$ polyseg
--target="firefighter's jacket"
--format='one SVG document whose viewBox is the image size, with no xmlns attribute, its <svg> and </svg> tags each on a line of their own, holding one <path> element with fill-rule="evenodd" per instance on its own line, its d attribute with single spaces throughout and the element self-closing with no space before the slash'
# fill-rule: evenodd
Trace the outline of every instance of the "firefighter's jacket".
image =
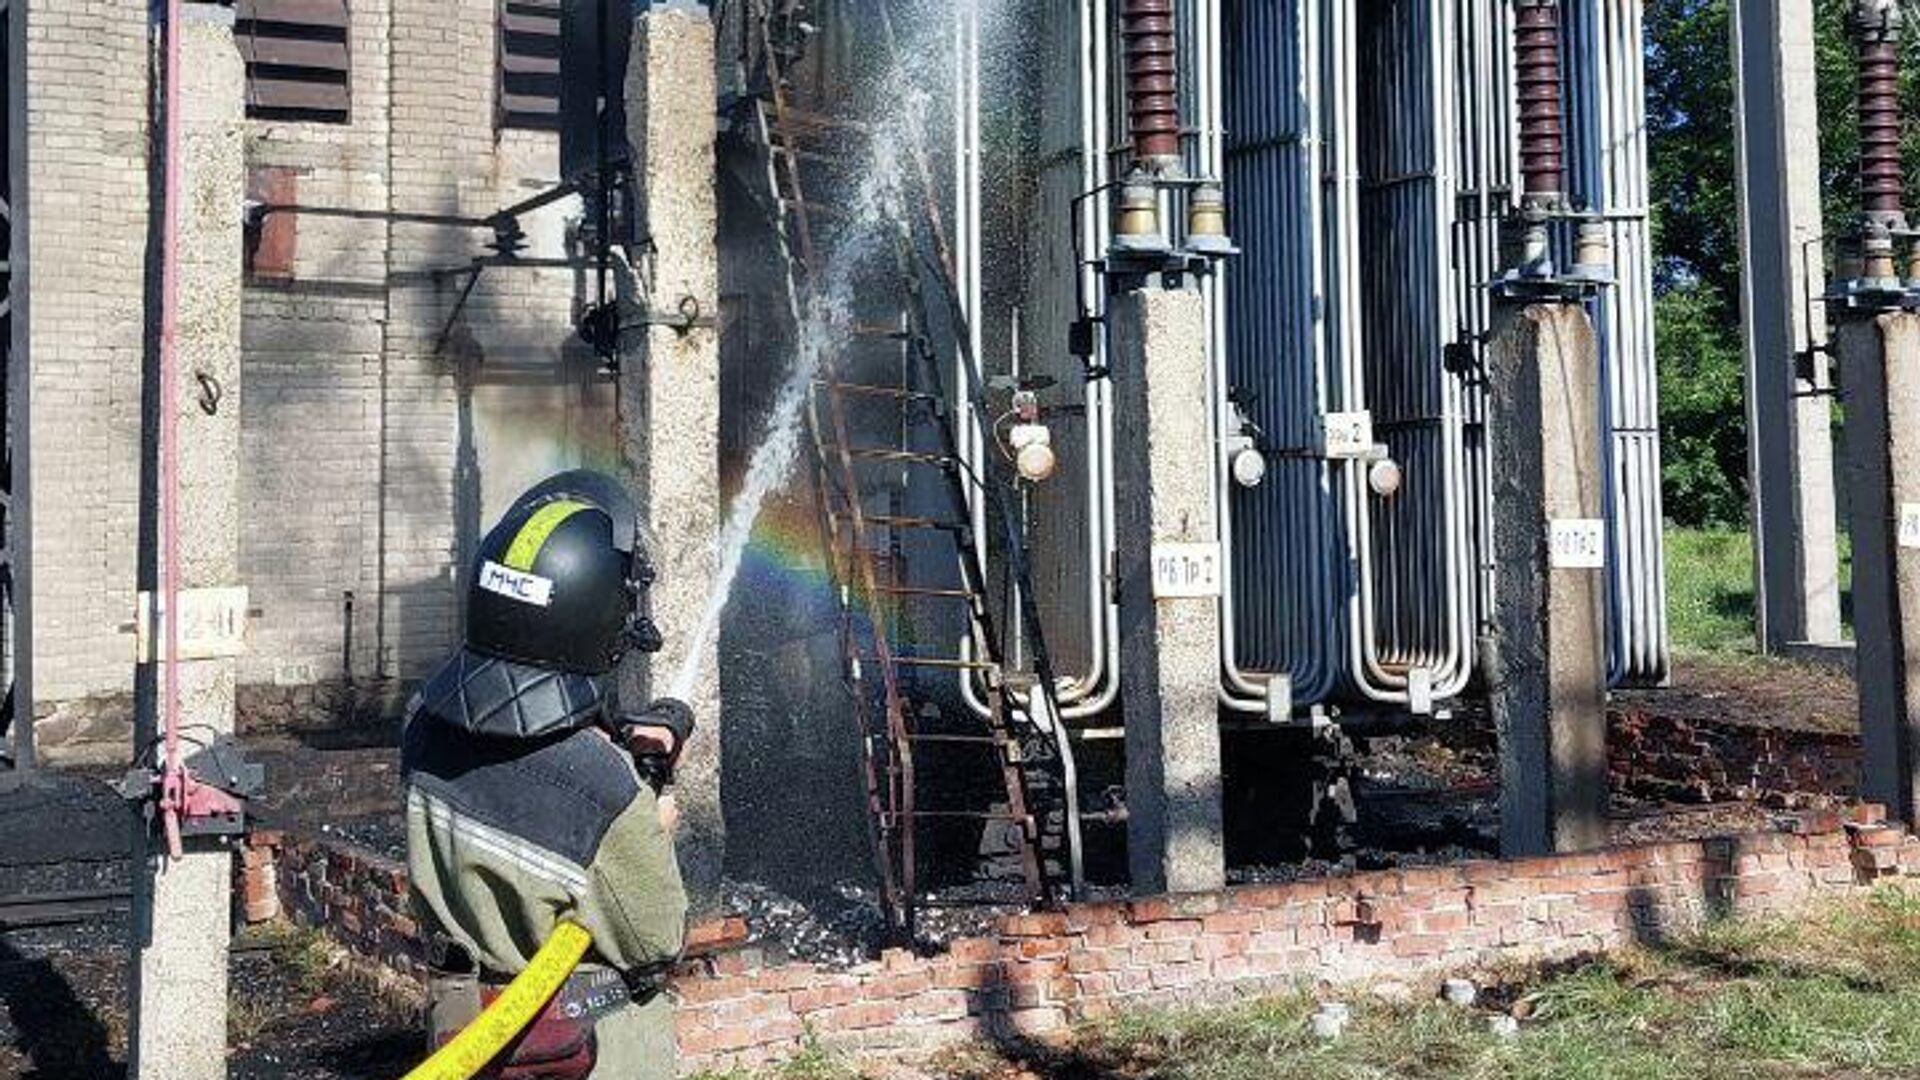
<svg viewBox="0 0 1920 1080">
<path fill-rule="evenodd" d="M 606 706 L 597 680 L 527 667 L 463 651 L 430 680 L 408 712 L 402 753 L 412 899 L 424 935 L 438 935 L 464 948 L 484 971 L 506 976 L 521 972 L 561 920 L 574 921 L 589 931 L 594 945 L 586 960 L 620 970 L 635 986 L 656 978 L 683 947 L 687 903 L 670 838 L 661 826 L 655 792 L 638 778 L 631 758 L 593 723 Z"/>
</svg>

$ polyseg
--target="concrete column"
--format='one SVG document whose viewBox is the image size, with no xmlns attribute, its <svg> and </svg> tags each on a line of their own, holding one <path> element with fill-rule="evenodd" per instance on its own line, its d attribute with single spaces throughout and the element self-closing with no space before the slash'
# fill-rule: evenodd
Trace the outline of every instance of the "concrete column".
<svg viewBox="0 0 1920 1080">
<path fill-rule="evenodd" d="M 1585 309 L 1575 303 L 1503 308 L 1496 321 L 1487 374 L 1492 391 L 1490 431 L 1495 489 L 1496 627 L 1490 701 L 1502 752 L 1502 850 L 1508 857 L 1594 848 L 1607 841 L 1605 578 L 1602 565 L 1604 476 L 1599 429 L 1597 339 Z"/>
<path fill-rule="evenodd" d="M 1771 653 L 1842 646 L 1831 412 L 1828 398 L 1812 393 L 1832 388 L 1827 356 L 1809 353 L 1810 346 L 1827 338 L 1824 306 L 1809 301 L 1808 270 L 1821 267 L 1823 224 L 1812 0 L 1738 0 L 1730 22 L 1736 71 L 1736 136 L 1743 259 L 1742 303 L 1747 369 L 1750 487 L 1753 502 L 1757 611 L 1762 648 Z"/>
<path fill-rule="evenodd" d="M 1864 750 L 1863 789 L 1868 798 L 1885 803 L 1897 817 L 1912 824 L 1920 814 L 1920 771 L 1915 758 L 1920 746 L 1920 656 L 1913 651 L 1920 640 L 1920 313 L 1894 313 L 1848 319 L 1839 325 L 1836 340 L 1846 404 L 1846 474 L 1851 505 L 1854 570 L 1854 610 L 1858 657 L 1856 676 Z"/>
<path fill-rule="evenodd" d="M 1126 730 L 1128 841 L 1133 888 L 1139 894 L 1199 892 L 1221 888 L 1225 880 L 1221 755 L 1217 696 L 1220 675 L 1219 571 L 1207 363 L 1206 305 L 1198 291 L 1154 288 L 1126 292 L 1113 299 L 1109 315 L 1116 416 L 1124 418 L 1116 451 L 1117 525 Z"/>
<path fill-rule="evenodd" d="M 623 453 L 655 538 L 661 577 L 652 599 L 667 645 L 654 666 L 649 692 L 663 693 L 690 648 L 717 575 L 717 540 L 720 528 L 719 444 L 720 416 L 718 335 L 712 327 L 675 328 L 655 325 L 629 334 L 619 378 L 619 422 Z M 652 239 L 654 257 L 637 268 L 656 313 L 675 315 L 693 307 L 711 319 L 718 310 L 714 29 L 705 11 L 697 6 L 657 6 L 637 18 L 627 88 L 630 139 L 634 149 L 642 227 Z M 678 794 L 682 816 L 679 849 L 684 875 L 697 908 L 716 903 L 725 850 L 720 795 L 720 708 L 716 642 L 704 642 L 703 677 L 691 703 L 703 727 L 681 761 Z M 622 689 L 634 691 L 639 672 L 630 671 Z"/>
<path fill-rule="evenodd" d="M 177 379 L 161 391 L 160 408 L 173 408 L 178 420 L 178 539 L 182 589 L 234 587 L 238 582 L 242 229 L 245 182 L 243 154 L 243 64 L 232 37 L 232 9 L 207 2 L 184 5 L 180 91 L 182 183 L 179 219 Z M 142 1080 L 212 1080 L 226 1076 L 227 969 L 232 855 L 226 847 L 189 845 L 189 855 L 168 861 L 157 839 L 145 853 L 133 911 L 138 950 L 133 989 L 132 1074 Z M 236 659 L 182 660 L 180 667 L 180 723 L 198 738 L 233 731 Z M 217 384 L 217 405 L 210 411 L 202 405 Z"/>
</svg>

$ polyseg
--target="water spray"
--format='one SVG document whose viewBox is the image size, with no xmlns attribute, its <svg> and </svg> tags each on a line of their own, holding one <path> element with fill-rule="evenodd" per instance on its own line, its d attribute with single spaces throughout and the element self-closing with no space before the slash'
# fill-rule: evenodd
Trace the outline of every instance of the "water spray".
<svg viewBox="0 0 1920 1080">
<path fill-rule="evenodd" d="M 929 100 L 924 92 L 908 88 L 905 72 L 895 72 L 898 92 L 882 95 L 896 110 L 873 131 L 868 166 L 846 212 L 849 223 L 838 247 L 824 261 L 825 275 L 801 312 L 793 366 L 768 417 L 765 436 L 752 455 L 741 492 L 735 497 L 719 539 L 719 569 L 699 623 L 667 695 L 691 702 L 705 671 L 705 660 L 720 624 L 757 522 L 769 496 L 785 484 L 799 456 L 805 408 L 818 375 L 853 339 L 854 275 L 875 255 L 892 252 L 889 243 L 896 224 L 904 220 L 902 163 L 897 152 L 902 131 L 908 138 L 920 130 Z"/>
</svg>

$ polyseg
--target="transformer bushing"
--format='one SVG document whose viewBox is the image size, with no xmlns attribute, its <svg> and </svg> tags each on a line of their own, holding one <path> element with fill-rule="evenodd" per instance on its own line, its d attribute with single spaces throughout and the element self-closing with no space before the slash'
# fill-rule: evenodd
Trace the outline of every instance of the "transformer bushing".
<svg viewBox="0 0 1920 1080">
<path fill-rule="evenodd" d="M 1516 0 L 1516 73 L 1520 110 L 1520 152 L 1524 207 L 1551 213 L 1565 208 L 1565 109 L 1562 64 L 1561 12 L 1558 0 Z"/>
<path fill-rule="evenodd" d="M 1126 89 L 1135 168 L 1158 174 L 1178 172 L 1181 162 L 1176 29 L 1173 0 L 1126 0 L 1121 16 L 1126 62 Z"/>
<path fill-rule="evenodd" d="M 1107 269 L 1110 281 L 1131 281 L 1156 272 L 1173 277 L 1208 272 L 1210 261 L 1237 254 L 1226 232 L 1226 202 L 1217 177 L 1187 177 L 1183 153 L 1179 95 L 1178 34 L 1173 0 L 1125 0 L 1120 9 L 1120 32 L 1124 43 L 1126 99 L 1132 147 L 1132 163 L 1119 188 L 1115 226 Z M 1181 205 L 1167 196 L 1176 192 L 1185 194 L 1187 229 L 1184 243 L 1176 247 L 1171 223 L 1163 219 L 1168 211 Z"/>
<path fill-rule="evenodd" d="M 1896 264 L 1895 238 L 1908 230 L 1903 204 L 1899 41 L 1903 17 L 1896 0 L 1856 0 L 1853 19 L 1858 57 L 1857 106 L 1859 130 L 1862 223 L 1856 293 L 1890 296 L 1906 291 Z"/>
<path fill-rule="evenodd" d="M 1572 270 L 1562 274 L 1554 264 L 1551 226 L 1554 220 L 1579 218 L 1569 210 L 1566 188 L 1566 109 L 1561 0 L 1515 0 L 1515 73 L 1519 99 L 1519 152 L 1522 189 L 1517 211 L 1506 224 L 1505 273 L 1495 288 L 1501 294 L 1518 300 L 1578 298 L 1611 281 L 1611 235 L 1603 220 L 1584 220 L 1577 226 Z"/>
</svg>

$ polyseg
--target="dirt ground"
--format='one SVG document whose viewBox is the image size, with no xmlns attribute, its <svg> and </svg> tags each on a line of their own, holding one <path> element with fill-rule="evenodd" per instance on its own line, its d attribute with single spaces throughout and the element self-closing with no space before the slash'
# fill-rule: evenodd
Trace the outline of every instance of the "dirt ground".
<svg viewBox="0 0 1920 1080">
<path fill-rule="evenodd" d="M 400 1075 L 419 1058 L 413 1008 L 308 934 L 257 931 L 237 941 L 233 956 L 232 1075 L 238 1080 L 372 1080 Z M 74 926 L 0 933 L 0 1079 L 91 1080 L 124 1076 L 128 945 L 126 918 L 122 915 Z M 1238 870 L 1240 879 L 1338 872 L 1350 867 L 1482 857 L 1492 851 L 1498 798 L 1488 740 L 1455 734 L 1379 741 L 1355 784 L 1364 819 L 1353 851 L 1340 860 Z M 0 898 L 57 891 L 125 889 L 129 880 L 125 851 L 134 823 L 104 774 L 0 778 Z M 392 856 L 404 846 L 397 815 L 398 778 L 390 731 L 350 738 L 255 738 L 253 751 L 270 768 L 270 793 L 257 809 L 263 824 L 300 833 L 332 835 Z M 1682 659 L 1669 688 L 1620 692 L 1615 704 L 1683 719 L 1716 720 L 1833 733 L 1856 728 L 1850 678 L 1819 668 L 1761 662 Z M 1620 844 L 1745 832 L 1769 827 L 1773 811 L 1744 803 L 1669 806 L 1617 800 L 1613 835 Z M 807 911 L 808 904 L 745 887 L 735 894 L 754 911 L 763 934 L 817 934 L 819 955 L 859 954 L 859 942 L 842 941 L 845 911 Z"/>
<path fill-rule="evenodd" d="M 1851 673 L 1838 668 L 1754 658 L 1683 655 L 1676 657 L 1671 685 L 1657 689 L 1618 691 L 1614 696 L 1616 708 L 1642 707 L 1672 719 L 1746 723 L 1762 726 L 1829 733 L 1858 732 L 1857 696 Z"/>
</svg>

